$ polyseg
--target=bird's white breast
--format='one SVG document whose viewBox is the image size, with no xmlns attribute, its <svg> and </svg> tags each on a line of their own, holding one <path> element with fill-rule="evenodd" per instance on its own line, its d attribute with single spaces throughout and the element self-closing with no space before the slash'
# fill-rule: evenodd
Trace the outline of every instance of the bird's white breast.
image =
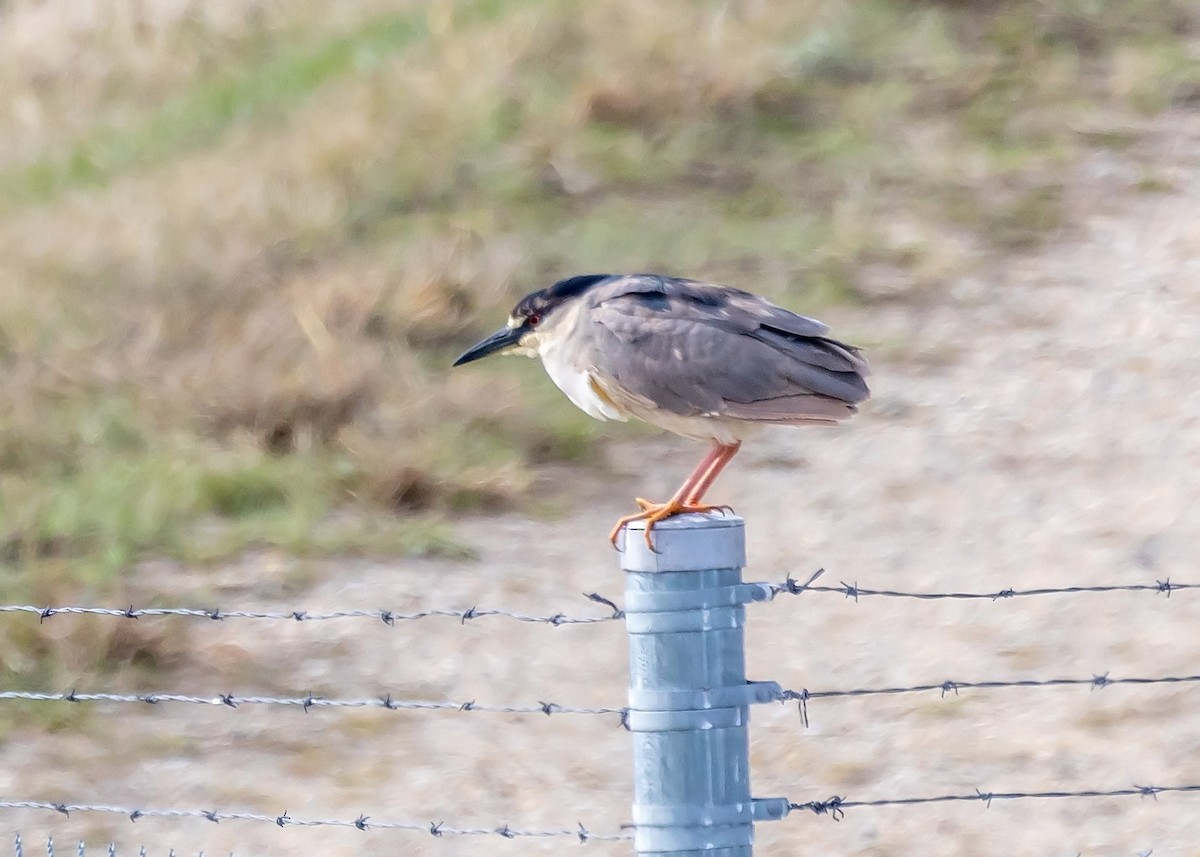
<svg viewBox="0 0 1200 857">
<path fill-rule="evenodd" d="M 552 380 L 576 406 L 592 417 L 601 420 L 627 420 L 626 416 L 619 412 L 607 398 L 600 395 L 592 381 L 591 375 L 587 368 L 574 365 L 561 348 L 550 347 L 539 349 L 543 365 Z"/>
<path fill-rule="evenodd" d="M 579 307 L 570 307 L 566 311 L 554 314 L 547 322 L 531 339 L 530 345 L 535 348 L 547 373 L 555 384 L 576 406 L 595 419 L 625 421 L 629 417 L 617 409 L 613 402 L 599 390 L 592 380 L 591 368 L 586 362 L 586 356 L 578 350 L 563 345 L 579 318 Z"/>
</svg>

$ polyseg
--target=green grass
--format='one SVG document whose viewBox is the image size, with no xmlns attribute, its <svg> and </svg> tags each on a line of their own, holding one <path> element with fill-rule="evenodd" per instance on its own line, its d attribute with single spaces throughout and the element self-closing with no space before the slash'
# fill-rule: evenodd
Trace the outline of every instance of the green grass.
<svg viewBox="0 0 1200 857">
<path fill-rule="evenodd" d="M 129 124 L 103 124 L 68 146 L 66 153 L 50 153 L 33 162 L 0 171 L 0 206 L 45 203 L 66 190 L 101 187 L 128 170 L 144 169 L 212 143 L 233 124 L 283 122 L 288 110 L 324 85 L 346 75 L 371 73 L 390 57 L 429 38 L 426 12 L 420 8 L 410 12 L 373 17 L 347 34 L 321 39 L 318 33 L 284 33 L 262 46 L 264 55 L 236 59 L 233 68 L 223 67 L 213 76 L 196 82 Z M 504 4 L 492 0 L 463 4 L 459 24 L 483 23 L 498 14 Z"/>
<path fill-rule="evenodd" d="M 138 558 L 153 553 L 200 563 L 214 562 L 251 546 L 282 548 L 296 555 L 379 554 L 391 555 L 432 554 L 464 555 L 465 550 L 436 519 L 398 519 L 389 516 L 339 523 L 328 520 L 337 503 L 351 502 L 354 489 L 366 480 L 352 459 L 318 450 L 278 457 L 251 445 L 234 450 L 181 437 L 161 439 L 144 448 L 129 449 L 122 435 L 116 445 L 100 443 L 74 460 L 68 474 L 36 469 L 0 482 L 0 512 L 4 513 L 6 537 L 0 571 L 23 569 L 39 578 L 32 591 L 18 582 L 0 586 L 4 598 L 28 597 L 52 590 L 58 585 L 83 585 L 102 593 L 116 586 L 121 574 Z M 56 489 L 50 493 L 41 487 L 52 480 Z"/>
</svg>

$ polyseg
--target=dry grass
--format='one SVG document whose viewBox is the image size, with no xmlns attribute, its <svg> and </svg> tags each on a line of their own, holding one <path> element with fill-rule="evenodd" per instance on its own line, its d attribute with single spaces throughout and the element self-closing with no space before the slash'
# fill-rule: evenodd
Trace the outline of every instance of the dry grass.
<svg viewBox="0 0 1200 857">
<path fill-rule="evenodd" d="M 260 543 L 300 552 L 455 549 L 439 522 L 447 513 L 519 503 L 535 463 L 585 457 L 597 430 L 554 396 L 532 365 L 447 373 L 453 352 L 496 321 L 516 295 L 563 275 L 586 270 L 662 269 L 737 283 L 807 307 L 835 300 L 933 300 L 947 283 L 1064 228 L 1057 171 L 1086 147 L 1128 145 L 1143 114 L 1200 98 L 1197 16 L 1185 2 L 870 2 L 598 4 L 510 2 L 212 2 L 72 3 L 12 1 L 0 18 L 0 298 L 0 560 L 8 570 L 4 597 L 62 597 L 84 586 L 119 590 L 115 572 L 146 553 L 209 561 Z"/>
</svg>

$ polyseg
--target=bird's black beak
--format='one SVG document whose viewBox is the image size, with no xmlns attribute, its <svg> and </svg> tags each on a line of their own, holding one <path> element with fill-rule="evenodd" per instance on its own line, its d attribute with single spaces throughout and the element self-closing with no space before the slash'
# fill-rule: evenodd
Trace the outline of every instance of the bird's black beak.
<svg viewBox="0 0 1200 857">
<path fill-rule="evenodd" d="M 451 366 L 458 366 L 481 359 L 491 354 L 517 345 L 526 331 L 522 327 L 513 328 L 505 327 L 495 332 L 467 350 L 456 359 Z"/>
</svg>

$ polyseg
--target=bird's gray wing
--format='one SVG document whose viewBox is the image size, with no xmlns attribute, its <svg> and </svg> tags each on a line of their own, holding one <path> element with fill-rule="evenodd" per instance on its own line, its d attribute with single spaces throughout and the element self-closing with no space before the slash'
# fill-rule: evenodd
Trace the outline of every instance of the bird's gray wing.
<svg viewBox="0 0 1200 857">
<path fill-rule="evenodd" d="M 746 292 L 699 282 L 647 275 L 625 277 L 592 290 L 588 296 L 592 363 L 601 380 L 640 404 L 684 415 L 722 415 L 741 419 L 780 422 L 833 421 L 847 417 L 870 393 L 863 378 L 868 367 L 855 348 L 825 337 L 828 330 L 822 323 L 793 313 Z"/>
</svg>

